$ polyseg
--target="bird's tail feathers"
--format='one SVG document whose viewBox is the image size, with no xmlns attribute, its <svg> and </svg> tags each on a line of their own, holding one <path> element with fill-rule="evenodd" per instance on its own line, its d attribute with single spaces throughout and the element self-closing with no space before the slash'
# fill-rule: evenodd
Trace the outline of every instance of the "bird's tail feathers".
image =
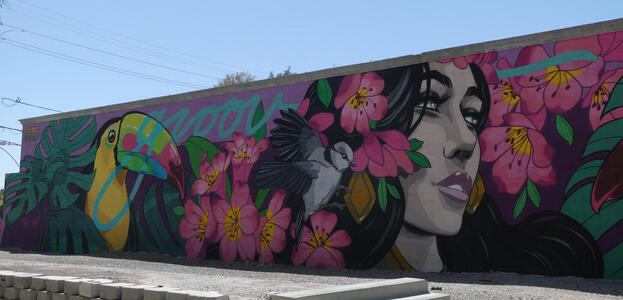
<svg viewBox="0 0 623 300">
<path fill-rule="evenodd" d="M 297 251 L 299 249 L 300 241 L 304 227 L 305 219 L 305 211 L 304 207 L 301 207 L 298 212 L 295 225 L 295 246 Z"/>
</svg>

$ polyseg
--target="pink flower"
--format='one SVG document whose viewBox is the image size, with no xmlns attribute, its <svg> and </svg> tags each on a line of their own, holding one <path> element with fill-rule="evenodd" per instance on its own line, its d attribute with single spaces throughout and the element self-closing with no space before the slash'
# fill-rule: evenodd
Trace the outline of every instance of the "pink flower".
<svg viewBox="0 0 623 300">
<path fill-rule="evenodd" d="M 343 106 L 340 119 L 340 124 L 347 133 L 352 133 L 355 127 L 363 136 L 367 135 L 370 129 L 369 124 L 369 120 L 378 121 L 387 113 L 387 99 L 381 93 L 384 87 L 384 80 L 374 72 L 363 73 L 353 74 L 345 76 L 341 83 L 335 98 L 335 107 L 339 109 Z"/>
<path fill-rule="evenodd" d="M 206 160 L 207 153 L 204 153 L 199 168 L 199 177 L 193 184 L 191 192 L 191 196 L 202 195 L 207 195 L 214 192 L 220 199 L 226 199 L 226 195 L 225 172 L 230 162 L 231 154 L 217 153 L 212 160 L 212 164 Z"/>
<path fill-rule="evenodd" d="M 371 131 L 364 139 L 364 143 L 354 154 L 354 161 L 356 166 L 352 168 L 353 171 L 360 172 L 368 168 L 371 174 L 379 178 L 388 176 L 395 177 L 398 175 L 398 166 L 409 174 L 413 172 L 413 165 L 405 151 L 411 151 L 410 143 L 403 134 L 396 130 L 388 130 L 386 131 Z M 379 139 L 385 141 L 382 146 Z"/>
<path fill-rule="evenodd" d="M 181 221 L 178 229 L 180 236 L 186 240 L 185 249 L 187 257 L 194 258 L 201 258 L 205 257 L 206 251 L 206 243 L 212 236 L 216 229 L 216 223 L 212 214 L 211 205 L 209 196 L 205 195 L 201 197 L 200 207 L 190 199 L 186 199 L 184 206 L 185 218 Z"/>
<path fill-rule="evenodd" d="M 589 119 L 593 130 L 606 123 L 615 119 L 623 118 L 623 108 L 615 109 L 606 114 L 602 118 L 602 114 L 614 88 L 623 75 L 623 69 L 616 69 L 608 72 L 602 75 L 600 82 L 592 87 L 583 100 L 582 107 L 589 107 Z"/>
<path fill-rule="evenodd" d="M 311 231 L 307 226 L 304 227 L 299 248 L 293 247 L 292 262 L 296 265 L 300 265 L 305 262 L 307 267 L 315 267 L 322 268 L 326 267 L 337 268 L 343 268 L 345 265 L 343 254 L 336 248 L 342 248 L 350 245 L 351 239 L 345 230 L 340 230 L 332 232 L 337 222 L 337 217 L 335 214 L 323 211 L 319 211 L 311 216 L 311 223 L 312 227 Z M 295 233 L 294 224 L 290 228 L 291 237 L 294 237 Z"/>
<path fill-rule="evenodd" d="M 504 116 L 505 121 L 509 126 L 490 127 L 484 130 L 480 137 L 481 149 L 483 149 L 481 160 L 487 162 L 495 161 L 492 169 L 494 180 L 501 191 L 512 194 L 517 193 L 525 183 L 527 178 L 540 185 L 553 185 L 555 181 L 554 171 L 551 162 L 553 150 L 532 122 L 522 114 L 516 113 L 509 113 Z"/>
<path fill-rule="evenodd" d="M 583 87 L 590 87 L 596 83 L 604 64 L 603 58 L 599 57 L 597 61 L 583 60 L 572 61 L 517 77 L 517 82 L 523 88 L 520 93 L 521 99 L 535 99 L 528 111 L 522 111 L 527 114 L 533 114 L 540 110 L 543 103 L 550 112 L 561 113 L 566 112 L 576 105 L 581 97 Z M 557 42 L 554 47 L 555 55 L 577 50 L 587 50 L 597 55 L 601 54 L 596 35 L 582 38 Z M 524 47 L 520 53 L 515 68 L 547 59 L 549 56 L 541 45 Z"/>
<path fill-rule="evenodd" d="M 214 213 L 218 226 L 215 240 L 220 240 L 219 248 L 221 259 L 227 261 L 234 261 L 239 254 L 242 259 L 248 261 L 253 261 L 255 257 L 255 242 L 254 233 L 258 227 L 259 217 L 256 207 L 252 203 L 247 183 L 235 182 L 231 197 L 231 204 L 224 200 L 219 200 L 214 206 Z"/>
<path fill-rule="evenodd" d="M 222 146 L 233 155 L 232 161 L 233 167 L 233 182 L 239 182 L 246 183 L 255 162 L 258 160 L 260 153 L 267 149 L 268 145 L 268 138 L 263 138 L 256 144 L 255 139 L 253 136 L 245 138 L 243 134 L 236 132 L 232 133 L 233 142 L 227 142 Z"/>
<path fill-rule="evenodd" d="M 491 64 L 497 60 L 498 56 L 497 52 L 491 51 L 492 52 L 481 53 L 452 58 L 437 60 L 437 62 L 444 63 L 453 62 L 455 66 L 461 69 L 467 69 L 470 63 L 474 63 L 480 67 L 484 73 L 486 77 L 488 82 L 494 84 L 497 80 L 497 75 Z"/>
<path fill-rule="evenodd" d="M 325 134 L 321 133 L 333 124 L 334 118 L 333 114 L 329 113 L 318 113 L 310 118 L 308 122 L 311 128 L 315 129 L 319 134 L 322 143 L 325 148 L 328 144 L 328 140 Z M 310 102 L 309 98 L 307 98 L 298 106 L 297 111 L 301 116 L 305 116 L 308 110 Z"/>
<path fill-rule="evenodd" d="M 279 253 L 285 248 L 286 238 L 286 234 L 285 232 L 291 219 L 291 213 L 289 208 L 282 208 L 283 201 L 285 197 L 285 190 L 279 190 L 274 195 L 269 205 L 265 216 L 260 217 L 259 226 L 255 234 L 256 248 L 260 255 L 258 260 L 261 262 L 273 262 L 273 253 Z"/>
<path fill-rule="evenodd" d="M 623 44 L 623 32 L 612 32 L 610 33 L 601 34 L 598 36 L 599 44 L 602 50 L 601 55 L 604 59 L 605 62 L 617 61 L 619 62 L 623 61 L 623 50 L 618 48 Z"/>
</svg>

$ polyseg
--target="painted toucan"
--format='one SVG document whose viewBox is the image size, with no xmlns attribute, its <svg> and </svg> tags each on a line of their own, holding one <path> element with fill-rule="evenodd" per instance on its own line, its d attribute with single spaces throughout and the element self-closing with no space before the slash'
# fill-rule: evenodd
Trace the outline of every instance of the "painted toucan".
<svg viewBox="0 0 623 300">
<path fill-rule="evenodd" d="M 144 175 L 154 176 L 171 184 L 179 190 L 181 199 L 183 199 L 184 183 L 183 167 L 177 146 L 171 135 L 161 123 L 147 115 L 139 112 L 130 112 L 119 118 L 115 118 L 107 122 L 99 131 L 94 142 L 97 146 L 93 167 L 95 175 L 92 185 L 87 194 L 85 206 L 85 212 L 93 221 L 96 227 L 101 233 L 110 251 L 122 251 L 127 240 L 130 223 L 130 203 Z M 126 172 L 134 172 L 140 174 L 134 186 L 130 187 L 126 186 Z"/>
</svg>

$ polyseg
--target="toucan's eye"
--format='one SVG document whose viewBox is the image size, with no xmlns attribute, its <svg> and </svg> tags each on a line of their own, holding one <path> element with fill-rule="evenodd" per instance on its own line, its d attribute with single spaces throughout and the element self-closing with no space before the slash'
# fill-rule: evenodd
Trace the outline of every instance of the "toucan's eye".
<svg viewBox="0 0 623 300">
<path fill-rule="evenodd" d="M 114 130 L 110 130 L 112 131 L 109 131 L 107 139 L 109 143 L 114 143 L 114 142 L 116 138 L 116 132 Z"/>
</svg>

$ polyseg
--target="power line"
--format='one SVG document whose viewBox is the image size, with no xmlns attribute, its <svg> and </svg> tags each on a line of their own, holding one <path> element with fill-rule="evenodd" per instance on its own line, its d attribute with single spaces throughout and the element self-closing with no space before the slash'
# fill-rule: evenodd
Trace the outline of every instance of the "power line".
<svg viewBox="0 0 623 300">
<path fill-rule="evenodd" d="M 9 152 L 2 147 L 0 147 L 0 150 L 2 150 L 8 155 L 10 156 L 8 157 L 12 157 L 11 158 L 15 163 L 18 167 L 18 168 L 20 167 L 19 163 L 15 159 Z"/>
<path fill-rule="evenodd" d="M 128 49 L 128 43 L 113 37 L 102 35 L 101 31 L 124 38 L 124 39 L 129 40 L 149 46 L 153 49 L 162 49 L 189 57 L 191 57 L 212 63 L 230 67 L 235 71 L 242 70 L 252 70 L 261 73 L 268 74 L 268 72 L 216 61 L 183 52 L 152 43 L 140 40 L 124 34 L 112 31 L 102 27 L 94 25 L 42 7 L 27 1 L 20 1 L 41 11 L 56 15 L 69 20 L 75 23 L 81 24 L 99 30 L 99 32 L 82 27 L 77 27 L 73 24 L 32 10 L 18 4 L 16 6 L 20 9 L 27 11 L 65 25 L 51 24 L 79 34 L 84 35 L 84 33 L 78 32 L 72 28 L 68 28 L 65 26 L 75 27 L 79 30 L 92 33 L 96 35 L 95 37 L 91 36 L 90 37 L 100 40 L 103 38 L 117 43 L 122 47 Z M 169 59 L 206 68 L 218 69 L 224 71 L 224 69 L 212 66 L 209 66 L 176 56 L 168 54 L 162 51 L 157 51 L 148 49 L 134 44 L 133 48 L 141 49 L 144 54 L 146 50 L 151 55 L 161 57 L 165 57 Z M 50 24 L 51 23 L 23 13 L 15 12 L 39 21 Z"/>
<path fill-rule="evenodd" d="M 4 140 L 0 140 L 0 146 L 5 146 L 10 145 L 17 146 L 21 146 L 20 144 L 9 141 Z"/>
<path fill-rule="evenodd" d="M 1 99 L 3 104 L 6 106 L 13 106 L 19 104 L 21 104 L 29 106 L 38 108 L 55 112 L 62 113 L 62 111 L 57 110 L 45 107 L 27 103 L 22 101 L 20 97 L 18 97 L 15 100 L 10 98 L 2 97 Z M 7 105 L 3 102 L 6 100 L 11 101 L 15 103 L 16 104 L 8 105 Z M 4 126 L 0 126 L 1 129 Z"/>
<path fill-rule="evenodd" d="M 5 26 L 26 33 L 28 33 L 56 41 L 74 46 L 109 55 L 133 61 L 158 67 L 175 71 L 189 74 L 208 78 L 220 80 L 220 78 L 218 77 L 187 71 L 150 62 L 121 55 L 106 51 L 94 48 L 71 42 L 52 37 L 47 35 L 38 33 L 21 28 L 13 26 L 0 22 L 0 26 Z"/>
<path fill-rule="evenodd" d="M 101 69 L 123 74 L 139 78 L 152 80 L 175 85 L 199 89 L 204 89 L 208 87 L 169 79 L 156 76 L 149 75 L 128 70 L 106 65 L 86 60 L 63 54 L 42 48 L 6 38 L 0 38 L 0 42 L 5 43 L 10 45 L 50 56 L 69 61 Z"/>
<path fill-rule="evenodd" d="M 22 132 L 22 130 L 14 128 L 4 126 L 0 125 L 0 128 L 5 129 L 7 129 L 17 131 Z"/>
</svg>

